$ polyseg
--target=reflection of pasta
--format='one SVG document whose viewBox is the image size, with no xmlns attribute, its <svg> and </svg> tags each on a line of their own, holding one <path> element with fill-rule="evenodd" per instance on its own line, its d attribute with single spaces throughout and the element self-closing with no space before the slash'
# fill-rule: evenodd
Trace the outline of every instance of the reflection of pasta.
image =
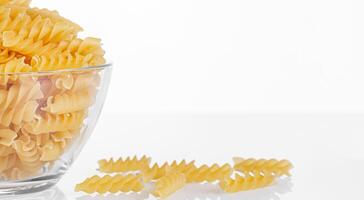
<svg viewBox="0 0 364 200">
<path fill-rule="evenodd" d="M 107 192 L 115 193 L 120 192 L 131 192 L 129 191 L 137 192 L 141 191 L 144 187 L 140 177 L 141 176 L 129 174 L 124 176 L 119 174 L 118 175 L 112 176 L 107 175 L 102 177 L 96 176 L 94 176 L 85 180 L 85 181 L 81 183 L 76 185 L 75 190 L 78 191 L 82 191 L 88 193 L 92 193 L 96 192 L 102 194 L 106 193 Z"/>
<path fill-rule="evenodd" d="M 101 160 L 98 162 L 99 166 L 99 170 L 102 172 L 111 173 L 115 172 L 119 172 L 134 171 L 143 169 L 147 166 L 148 166 L 150 162 L 150 158 L 145 156 L 139 159 L 135 156 L 133 157 L 134 158 L 128 157 L 124 160 L 121 158 L 115 161 L 111 158 L 110 160 Z"/>
<path fill-rule="evenodd" d="M 177 172 L 172 172 L 170 173 L 169 173 L 165 176 L 161 178 L 156 182 L 154 191 L 152 193 L 154 196 L 162 198 L 165 198 L 183 187 L 186 185 L 186 178 L 184 174 Z"/>
<path fill-rule="evenodd" d="M 187 172 L 186 173 L 187 182 L 202 182 L 206 181 L 209 182 L 213 182 L 219 180 L 221 180 L 231 175 L 233 170 L 232 171 L 232 167 L 228 164 L 221 166 L 215 164 L 211 166 L 204 165 L 196 169 L 193 169 Z"/>
<path fill-rule="evenodd" d="M 235 170 L 246 173 L 251 172 L 267 172 L 272 173 L 277 176 L 280 176 L 285 175 L 290 176 L 290 169 L 292 169 L 293 165 L 287 160 L 280 160 L 272 159 L 268 160 L 264 159 L 245 159 L 236 157 L 234 160 L 235 163 L 234 168 Z"/>
<path fill-rule="evenodd" d="M 270 185 L 274 182 L 275 178 L 273 175 L 269 174 L 263 174 L 255 173 L 254 175 L 248 174 L 244 177 L 240 175 L 236 174 L 235 179 L 229 178 L 226 179 L 221 181 L 219 185 L 226 192 L 230 193 L 249 190 L 260 188 Z"/>
</svg>

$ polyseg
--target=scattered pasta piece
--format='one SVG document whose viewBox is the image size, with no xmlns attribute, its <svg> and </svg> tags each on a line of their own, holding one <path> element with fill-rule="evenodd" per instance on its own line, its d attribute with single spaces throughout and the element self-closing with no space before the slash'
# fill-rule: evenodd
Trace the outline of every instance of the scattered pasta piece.
<svg viewBox="0 0 364 200">
<path fill-rule="evenodd" d="M 280 176 L 285 175 L 290 176 L 290 172 L 289 172 L 293 167 L 293 165 L 287 160 L 280 160 L 272 159 L 268 160 L 264 159 L 245 159 L 238 157 L 233 158 L 235 164 L 234 167 L 235 170 L 245 173 L 254 172 L 262 172 L 260 171 L 272 173 L 277 176 Z"/>
<path fill-rule="evenodd" d="M 169 172 L 172 170 L 168 163 L 166 163 L 161 166 L 160 166 L 156 163 L 151 167 L 147 167 L 143 169 L 142 170 L 143 177 L 143 181 L 148 182 L 152 180 L 156 180 L 164 176 Z"/>
<path fill-rule="evenodd" d="M 154 191 L 151 193 L 155 196 L 163 199 L 164 198 L 165 198 L 177 191 L 186 185 L 186 178 L 184 174 L 179 172 L 171 172 L 161 178 L 156 182 Z"/>
<path fill-rule="evenodd" d="M 231 193 L 243 191 L 256 189 L 271 185 L 274 182 L 275 178 L 272 174 L 264 174 L 256 173 L 253 175 L 249 174 L 245 174 L 245 177 L 242 176 L 238 174 L 235 175 L 235 179 L 229 178 L 222 180 L 221 181 L 219 185 L 225 192 Z"/>
<path fill-rule="evenodd" d="M 224 179 L 232 174 L 233 170 L 231 166 L 228 164 L 221 166 L 215 164 L 211 166 L 204 165 L 198 168 L 187 171 L 186 174 L 187 182 L 191 183 L 192 182 L 202 182 L 206 181 L 208 182 L 212 182 Z"/>
<path fill-rule="evenodd" d="M 149 164 L 151 159 L 149 157 L 143 156 L 143 157 L 139 159 L 135 156 L 133 158 L 129 157 L 128 157 L 124 160 L 121 158 L 115 161 L 112 158 L 108 160 L 104 159 L 98 162 L 99 166 L 99 171 L 109 173 L 120 172 L 135 171 L 140 170 L 146 168 Z"/>
<path fill-rule="evenodd" d="M 96 192 L 100 194 L 103 194 L 107 192 L 115 193 L 120 192 L 137 192 L 141 191 L 144 187 L 144 186 L 139 175 L 135 175 L 129 174 L 124 176 L 119 174 L 118 174 L 114 176 L 107 175 L 102 177 L 96 176 L 94 176 L 85 180 L 85 181 L 81 183 L 76 185 L 75 190 L 78 191 L 82 191 L 90 194 Z"/>
</svg>

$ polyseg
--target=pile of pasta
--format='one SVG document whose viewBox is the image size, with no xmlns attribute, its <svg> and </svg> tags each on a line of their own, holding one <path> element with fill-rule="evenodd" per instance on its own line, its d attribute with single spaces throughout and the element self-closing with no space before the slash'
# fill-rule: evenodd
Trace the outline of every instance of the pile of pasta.
<svg viewBox="0 0 364 200">
<path fill-rule="evenodd" d="M 0 179 L 17 180 L 27 178 L 41 173 L 44 167 L 51 166 L 53 162 L 60 158 L 72 141 L 80 132 L 89 107 L 93 103 L 95 94 L 100 80 L 98 72 L 94 70 L 78 71 L 65 70 L 90 66 L 101 65 L 105 63 L 104 52 L 101 47 L 101 41 L 96 38 L 88 37 L 83 39 L 78 37 L 78 33 L 82 31 L 81 27 L 75 23 L 61 16 L 58 12 L 45 9 L 30 7 L 31 0 L 0 0 Z"/>
<path fill-rule="evenodd" d="M 107 175 L 101 176 L 96 175 L 91 177 L 76 185 L 75 190 L 85 192 L 90 194 L 95 193 L 103 194 L 109 192 L 109 193 L 126 192 L 139 192 L 144 189 L 144 185 L 150 182 L 154 182 L 154 189 L 151 193 L 156 197 L 161 198 L 165 198 L 182 188 L 187 184 L 192 183 L 218 183 L 220 187 L 224 192 L 231 193 L 256 189 L 268 186 L 274 183 L 277 178 L 284 176 L 291 176 L 290 171 L 294 166 L 288 160 L 264 159 L 245 159 L 238 157 L 233 158 L 234 164 L 232 165 L 228 163 L 222 165 L 214 164 L 210 166 L 206 165 L 197 166 L 194 161 L 188 162 L 184 160 L 180 162 L 175 161 L 171 163 L 167 162 L 161 165 L 156 164 L 150 165 L 151 158 L 146 156 L 139 158 L 135 156 L 133 158 L 129 157 L 125 159 L 121 158 L 117 160 L 112 159 L 99 161 L 99 171 L 103 173 L 108 173 Z"/>
</svg>

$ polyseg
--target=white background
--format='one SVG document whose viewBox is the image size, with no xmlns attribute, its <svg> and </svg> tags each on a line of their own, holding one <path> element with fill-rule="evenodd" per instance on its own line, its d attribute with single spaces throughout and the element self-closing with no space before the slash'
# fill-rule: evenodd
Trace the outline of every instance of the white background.
<svg viewBox="0 0 364 200">
<path fill-rule="evenodd" d="M 102 116 L 94 133 L 78 160 L 60 183 L 58 188 L 65 194 L 57 199 L 73 199 L 82 195 L 73 192 L 73 185 L 95 172 L 97 160 L 104 157 L 149 154 L 157 161 L 187 158 L 207 162 L 228 162 L 231 156 L 288 158 L 293 161 L 296 167 L 293 173 L 291 192 L 280 195 L 282 199 L 363 199 L 362 184 L 364 161 L 363 133 L 364 109 L 364 94 L 362 90 L 364 83 L 364 2 L 359 0 L 252 0 L 185 0 L 181 1 L 169 0 L 105 0 L 101 1 L 69 0 L 37 0 L 34 5 L 58 10 L 61 14 L 81 24 L 87 32 L 81 35 L 102 37 L 107 55 L 114 64 L 114 71 L 109 93 Z M 230 196 L 202 192 L 200 199 L 268 199 L 279 189 L 270 189 Z M 194 192 L 186 191 L 173 199 L 193 199 Z M 142 199 L 139 197 L 112 196 L 92 199 Z M 278 184 L 274 187 L 280 187 L 285 184 Z M 90 199 L 85 196 L 78 199 Z"/>
</svg>

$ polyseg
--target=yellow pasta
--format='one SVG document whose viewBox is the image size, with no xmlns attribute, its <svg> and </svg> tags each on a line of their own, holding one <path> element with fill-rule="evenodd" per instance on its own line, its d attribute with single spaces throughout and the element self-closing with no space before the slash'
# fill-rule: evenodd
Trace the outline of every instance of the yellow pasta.
<svg viewBox="0 0 364 200">
<path fill-rule="evenodd" d="M 2 128 L 0 125 L 0 145 L 9 146 L 11 146 L 13 144 L 14 140 L 17 136 L 17 133 L 12 130 L 7 128 Z M 3 155 L 1 154 L 0 154 L 1 157 Z"/>
<path fill-rule="evenodd" d="M 0 157 L 0 175 L 5 171 L 13 167 L 15 163 L 17 158 L 14 154 L 9 154 L 11 155 L 1 156 Z"/>
<path fill-rule="evenodd" d="M 252 175 L 250 174 L 246 174 L 245 177 L 242 176 L 238 174 L 235 175 L 235 179 L 229 178 L 222 180 L 221 181 L 219 185 L 225 192 L 231 193 L 243 191 L 256 189 L 264 187 L 270 185 L 274 182 L 275 178 L 272 174 L 264 174 L 256 173 Z"/>
<path fill-rule="evenodd" d="M 68 53 L 68 54 L 53 55 L 47 56 L 33 56 L 31 61 L 31 65 L 33 69 L 33 71 L 44 71 L 55 70 L 64 69 L 77 68 L 85 66 L 89 66 L 94 55 L 90 54 L 89 54 L 85 56 L 78 54 L 72 54 Z"/>
<path fill-rule="evenodd" d="M 143 180 L 146 182 L 148 182 L 152 180 L 156 180 L 164 176 L 169 172 L 172 171 L 171 165 L 170 167 L 168 163 L 166 163 L 161 166 L 160 166 L 157 164 L 155 164 L 151 167 L 147 167 L 143 169 L 142 168 Z"/>
<path fill-rule="evenodd" d="M 27 14 L 33 18 L 35 18 L 38 16 L 52 20 L 52 22 L 56 23 L 57 22 L 62 22 L 67 24 L 72 27 L 72 29 L 78 32 L 83 30 L 81 26 L 59 15 L 60 14 L 56 11 L 53 11 L 43 8 L 42 9 L 38 8 L 34 7 L 36 8 L 31 8 L 27 9 Z"/>
<path fill-rule="evenodd" d="M 74 77 L 74 83 L 72 86 L 71 91 L 73 92 L 77 92 L 81 90 L 93 88 L 95 88 L 99 85 L 100 81 L 100 76 L 97 74 L 93 72 L 86 72 L 88 73 L 84 73 L 77 75 L 79 76 Z"/>
<path fill-rule="evenodd" d="M 57 132 L 50 134 L 50 138 L 55 142 L 59 143 L 63 149 L 64 149 L 71 139 L 75 137 L 76 134 L 80 132 L 80 130 L 72 130 L 74 131 L 69 131 Z"/>
<path fill-rule="evenodd" d="M 22 122 L 30 122 L 34 117 L 36 109 L 38 105 L 36 100 L 42 98 L 42 94 L 39 83 L 35 83 L 34 85 L 24 84 L 20 86 L 14 85 L 7 90 L 0 90 L 0 124 L 9 127 L 10 123 L 19 124 Z"/>
<path fill-rule="evenodd" d="M 169 173 L 165 176 L 161 178 L 156 182 L 154 191 L 151 193 L 155 196 L 163 199 L 169 196 L 180 189 L 186 185 L 186 178 L 184 174 L 182 173 L 176 172 L 173 172 Z"/>
<path fill-rule="evenodd" d="M 25 169 L 30 172 L 37 172 L 42 167 L 44 163 L 40 160 L 41 155 L 41 151 L 37 146 L 36 142 L 28 135 L 27 135 L 22 134 L 19 138 L 14 141 L 14 148 L 21 162 L 21 166 Z"/>
<path fill-rule="evenodd" d="M 16 152 L 15 151 L 12 147 L 10 147 L 3 145 L 0 144 L 0 155 L 3 156 L 7 156 Z"/>
<path fill-rule="evenodd" d="M 191 172 L 192 171 L 197 169 L 197 168 L 194 163 L 196 162 L 194 161 L 192 161 L 188 163 L 184 160 L 183 160 L 179 163 L 176 162 L 178 161 L 173 161 L 171 165 L 170 166 L 172 170 L 177 171 L 183 173 Z"/>
<path fill-rule="evenodd" d="M 14 58 L 15 58 L 16 54 L 16 53 L 5 48 L 0 48 L 0 64 L 3 64 L 8 62 Z"/>
<path fill-rule="evenodd" d="M 97 192 L 98 193 L 103 194 L 107 192 L 115 193 L 120 192 L 131 192 L 129 191 L 137 192 L 141 191 L 144 187 L 144 186 L 139 175 L 135 175 L 129 174 L 124 176 L 119 174 L 112 176 L 107 175 L 102 177 L 96 176 L 94 176 L 85 180 L 85 181 L 81 183 L 76 185 L 75 190 L 78 191 L 82 191 L 88 193 L 93 193 Z"/>
<path fill-rule="evenodd" d="M 88 90 L 84 90 L 77 93 L 65 93 L 59 94 L 53 97 L 49 97 L 47 101 L 47 106 L 42 110 L 55 114 L 62 114 L 74 112 L 83 110 L 87 108 L 92 104 L 93 100 L 93 92 L 92 92 Z"/>
<path fill-rule="evenodd" d="M 70 113 L 58 115 L 46 114 L 44 118 L 42 117 L 24 125 L 24 129 L 28 132 L 32 134 L 39 134 L 49 132 L 65 131 L 77 129 L 81 127 L 85 114 L 84 111 Z"/>
<path fill-rule="evenodd" d="M 55 87 L 56 88 L 62 90 L 69 90 L 73 87 L 75 80 L 73 75 L 68 73 L 64 73 L 64 74 L 54 76 L 53 78 L 52 76 L 52 81 Z"/>
<path fill-rule="evenodd" d="M 0 0 L 0 5 L 10 5 L 23 6 L 28 7 L 30 5 L 31 1 L 32 0 Z"/>
<path fill-rule="evenodd" d="M 192 182 L 205 182 L 203 181 L 212 182 L 222 180 L 231 175 L 233 171 L 232 167 L 228 164 L 221 166 L 215 164 L 211 166 L 204 165 L 200 167 L 195 169 L 191 169 L 191 170 L 185 173 L 186 174 L 187 182 L 191 183 Z"/>
<path fill-rule="evenodd" d="M 253 172 L 267 172 L 272 173 L 277 176 L 280 176 L 285 175 L 290 176 L 290 172 L 289 172 L 293 167 L 293 166 L 288 160 L 284 160 L 268 159 L 270 160 L 262 159 L 245 159 L 237 157 L 233 159 L 235 163 L 234 168 L 236 170 L 244 173 Z"/>
<path fill-rule="evenodd" d="M 41 161 L 52 161 L 56 160 L 60 157 L 63 152 L 62 144 L 59 142 L 55 142 L 51 140 L 48 140 L 44 146 L 42 147 L 41 151 L 41 155 L 39 159 Z"/>
<path fill-rule="evenodd" d="M 6 85 L 9 81 L 15 81 L 18 79 L 19 75 L 14 74 L 10 74 L 11 73 L 29 72 L 32 70 L 31 66 L 27 64 L 24 62 L 25 58 L 24 57 L 22 58 L 16 58 L 12 59 L 6 63 L 2 64 L 0 64 L 0 85 Z M 8 74 L 4 74 L 7 73 L 9 73 Z"/>
<path fill-rule="evenodd" d="M 118 172 L 135 171 L 143 169 L 148 166 L 150 162 L 150 158 L 145 156 L 139 159 L 135 156 L 133 158 L 129 157 L 128 157 L 124 160 L 121 158 L 115 161 L 112 158 L 108 160 L 104 159 L 98 162 L 100 171 L 103 172 L 109 173 Z"/>
</svg>

